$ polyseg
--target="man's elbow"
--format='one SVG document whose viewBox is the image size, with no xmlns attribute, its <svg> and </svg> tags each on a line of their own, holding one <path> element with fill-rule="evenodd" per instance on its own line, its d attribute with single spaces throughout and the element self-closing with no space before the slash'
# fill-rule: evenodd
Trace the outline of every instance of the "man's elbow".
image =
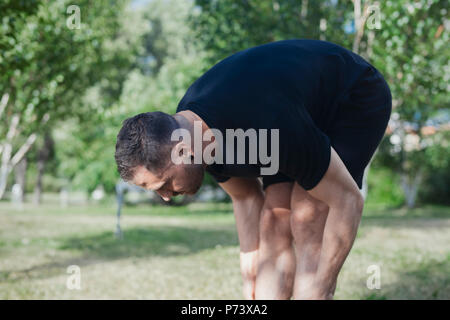
<svg viewBox="0 0 450 320">
<path fill-rule="evenodd" d="M 346 217 L 356 221 L 358 224 L 361 217 L 363 211 L 364 205 L 364 199 L 359 190 L 354 191 L 353 190 L 345 192 L 342 192 L 334 198 L 332 203 L 330 203 L 330 207 L 334 207 L 334 211 L 343 217 L 342 215 L 345 214 Z"/>
<path fill-rule="evenodd" d="M 361 215 L 364 207 L 364 199 L 360 191 L 359 190 L 357 191 L 352 191 L 350 195 L 349 193 L 349 203 L 350 201 L 353 206 L 355 211 L 356 212 Z"/>
<path fill-rule="evenodd" d="M 350 219 L 354 221 L 356 227 L 358 226 L 361 218 L 364 206 L 364 199 L 362 195 L 358 189 L 357 191 L 353 191 L 346 193 L 341 202 L 341 206 L 340 211 L 346 213 Z"/>
</svg>

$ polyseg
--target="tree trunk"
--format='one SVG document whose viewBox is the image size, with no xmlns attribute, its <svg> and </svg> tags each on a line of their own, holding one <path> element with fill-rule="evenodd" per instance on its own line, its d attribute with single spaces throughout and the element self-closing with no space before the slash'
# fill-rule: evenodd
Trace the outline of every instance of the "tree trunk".
<svg viewBox="0 0 450 320">
<path fill-rule="evenodd" d="M 27 159 L 24 157 L 16 166 L 14 170 L 15 172 L 15 183 L 19 185 L 20 185 L 21 189 L 20 202 L 24 202 L 26 183 L 26 176 L 27 168 L 28 162 L 27 164 Z"/>
<path fill-rule="evenodd" d="M 308 10 L 308 0 L 302 0 L 301 9 L 301 11 L 300 15 L 302 19 L 306 19 L 307 18 Z"/>
<path fill-rule="evenodd" d="M 8 177 L 12 170 L 22 159 L 29 150 L 35 141 L 37 136 L 36 133 L 32 133 L 25 142 L 13 156 L 13 139 L 18 135 L 19 131 L 17 128 L 20 120 L 20 116 L 16 114 L 12 116 L 8 132 L 4 141 L 0 147 L 1 154 L 0 175 L 0 199 L 2 199 L 5 193 Z M 48 119 L 48 116 L 45 121 L 45 123 Z"/>
<path fill-rule="evenodd" d="M 2 159 L 0 169 L 0 199 L 2 199 L 4 195 L 6 190 L 7 182 L 10 171 L 10 163 L 11 153 L 12 147 L 10 143 L 5 143 L 3 146 Z"/>
<path fill-rule="evenodd" d="M 403 173 L 401 177 L 401 182 L 402 188 L 404 192 L 406 205 L 408 209 L 414 208 L 416 201 L 418 190 L 422 180 L 423 176 L 423 171 L 419 170 L 414 177 L 410 177 L 407 172 Z"/>
<path fill-rule="evenodd" d="M 34 190 L 33 203 L 37 204 L 41 204 L 42 192 L 42 185 L 43 175 L 45 171 L 46 164 L 50 156 L 53 146 L 53 140 L 49 132 L 47 132 L 44 137 L 44 143 L 38 153 L 37 166 L 37 175 L 36 184 Z"/>
</svg>

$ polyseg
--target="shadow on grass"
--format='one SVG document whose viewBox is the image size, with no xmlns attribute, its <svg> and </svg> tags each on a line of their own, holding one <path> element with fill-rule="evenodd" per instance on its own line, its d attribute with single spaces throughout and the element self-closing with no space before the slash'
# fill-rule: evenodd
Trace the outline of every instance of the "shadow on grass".
<svg viewBox="0 0 450 320">
<path fill-rule="evenodd" d="M 361 223 L 362 225 L 372 227 L 374 226 L 381 227 L 409 229 L 442 229 L 449 228 L 450 216 L 450 208 L 442 206 L 431 206 L 427 207 L 410 209 L 405 208 L 389 209 L 370 209 L 363 212 Z"/>
<path fill-rule="evenodd" d="M 232 215 L 233 212 L 230 204 L 224 203 L 193 203 L 186 206 L 176 206 L 154 205 L 146 205 L 124 206 L 122 212 L 122 216 L 154 216 L 175 217 L 179 216 L 183 217 L 194 216 L 207 216 L 212 215 L 216 216 L 217 214 Z"/>
<path fill-rule="evenodd" d="M 361 221 L 361 225 L 365 228 L 379 227 L 380 228 L 387 228 L 391 230 L 401 229 L 422 230 L 428 230 L 428 232 L 433 232 L 433 230 L 445 229 L 449 229 L 450 225 L 450 219 L 438 218 L 428 219 L 430 218 L 398 219 L 372 218 L 368 219 L 363 217 Z"/>
<path fill-rule="evenodd" d="M 174 226 L 159 226 L 157 227 L 133 228 L 125 230 L 123 239 L 116 239 L 111 232 L 105 232 L 88 236 L 73 237 L 63 240 L 60 249 L 65 250 L 80 250 L 86 256 L 92 258 L 100 258 L 115 259 L 125 257 L 168 256 L 182 255 L 195 253 L 207 249 L 214 249 L 217 245 L 226 246 L 231 246 L 238 245 L 238 239 L 235 231 L 231 229 L 217 228 L 193 228 Z"/>
<path fill-rule="evenodd" d="M 363 214 L 363 218 L 368 220 L 373 219 L 386 219 L 403 220 L 419 218 L 450 218 L 450 207 L 444 206 L 426 206 L 422 207 L 410 209 L 402 207 L 403 208 L 391 208 L 387 207 L 373 208 L 365 208 Z"/>
<path fill-rule="evenodd" d="M 362 298 L 365 299 L 374 300 L 397 299 L 443 299 L 447 300 L 450 299 L 450 278 L 449 274 L 450 266 L 450 254 L 445 261 L 438 261 L 434 260 L 421 263 L 413 268 L 410 268 L 398 274 L 395 283 L 383 285 L 381 274 L 381 290 L 374 290 L 368 295 Z"/>
<path fill-rule="evenodd" d="M 125 258 L 158 256 L 162 257 L 188 255 L 215 248 L 219 246 L 238 246 L 237 233 L 231 228 L 192 228 L 173 226 L 160 226 L 145 228 L 132 228 L 124 230 L 124 239 L 117 239 L 112 232 L 104 232 L 85 236 L 83 235 L 60 239 L 59 250 L 76 252 L 73 258 L 57 260 L 22 270 L 14 270 L 0 271 L 0 282 L 15 282 L 27 279 L 41 279 L 64 274 L 68 265 L 77 265 L 81 267 Z"/>
</svg>

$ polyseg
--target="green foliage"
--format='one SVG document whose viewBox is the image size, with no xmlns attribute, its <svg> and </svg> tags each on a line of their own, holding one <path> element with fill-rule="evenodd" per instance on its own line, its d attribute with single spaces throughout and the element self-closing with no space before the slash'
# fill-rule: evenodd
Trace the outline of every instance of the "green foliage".
<svg viewBox="0 0 450 320">
<path fill-rule="evenodd" d="M 432 171 L 428 171 L 420 190 L 419 197 L 420 201 L 426 203 L 437 203 L 445 205 L 450 205 L 450 190 L 449 186 L 450 176 L 450 170 L 447 168 L 442 168 Z"/>
<path fill-rule="evenodd" d="M 448 28 L 445 28 L 444 23 L 448 16 L 449 3 L 445 1 L 434 0 L 430 1 L 423 0 L 419 1 L 401 0 L 403 1 L 384 1 L 380 3 L 382 16 L 382 29 L 376 34 L 374 48 L 374 63 L 381 71 L 389 83 L 393 96 L 395 111 L 399 113 L 403 120 L 418 122 L 420 127 L 436 110 L 449 105 L 448 84 L 450 68 L 450 53 Z"/>
<path fill-rule="evenodd" d="M 121 91 L 117 82 L 122 65 L 130 59 L 129 52 L 123 56 L 123 49 L 119 50 L 110 44 L 118 35 L 118 17 L 126 1 L 116 0 L 112 6 L 110 1 L 78 1 L 81 22 L 80 29 L 69 29 L 65 22 L 69 16 L 65 11 L 71 3 L 67 1 L 33 1 L 25 5 L 26 1 L 21 1 L 19 6 L 13 1 L 5 10 L 10 14 L 4 19 L 6 27 L 2 35 L 2 49 L 0 80 L 0 93 L 11 93 L 8 113 L 20 113 L 28 131 L 40 130 L 39 121 L 45 113 L 49 114 L 51 123 L 60 119 L 74 116 L 85 117 L 90 113 L 89 106 L 80 103 L 86 89 L 103 79 L 110 79 L 108 87 L 110 91 Z"/>
<path fill-rule="evenodd" d="M 140 112 L 156 111 L 157 110 L 169 113 L 175 112 L 178 103 L 184 94 L 187 88 L 206 68 L 201 42 L 195 39 L 193 31 L 188 27 L 188 18 L 192 10 L 192 5 L 188 2 L 180 0 L 163 1 L 159 0 L 150 2 L 143 12 L 144 21 L 149 27 L 148 31 L 143 35 L 143 45 L 145 50 L 141 56 L 139 68 L 130 74 L 124 88 L 116 113 L 122 116 L 130 116 Z"/>
<path fill-rule="evenodd" d="M 450 131 L 441 131 L 433 136 L 434 143 L 424 151 L 427 160 L 425 163 L 427 166 L 427 173 L 419 195 L 422 202 L 439 203 L 450 205 L 450 189 L 449 185 L 450 177 Z"/>
<path fill-rule="evenodd" d="M 374 166 L 378 168 L 385 168 L 385 170 L 391 172 L 392 177 L 389 179 L 395 179 L 396 185 L 391 190 L 394 195 L 399 188 L 400 178 L 400 174 L 409 174 L 413 176 L 420 170 L 424 174 L 424 178 L 419 188 L 418 199 L 423 203 L 436 203 L 449 204 L 450 194 L 449 195 L 450 168 L 449 164 L 450 154 L 450 150 L 449 146 L 450 140 L 450 131 L 446 131 L 445 126 L 441 126 L 441 129 L 434 134 L 422 138 L 423 148 L 419 150 L 415 150 L 399 152 L 394 152 L 388 137 L 382 141 L 374 161 Z M 372 191 L 376 194 L 381 186 L 378 182 L 377 178 L 370 172 L 369 176 L 370 196 Z"/>
<path fill-rule="evenodd" d="M 398 182 L 398 176 L 394 175 L 392 171 L 385 167 L 380 167 L 372 166 L 368 176 L 369 191 L 368 193 L 367 202 L 369 205 L 374 204 L 382 204 L 391 207 L 397 207 L 403 204 L 404 200 L 404 196 L 400 186 Z"/>
<path fill-rule="evenodd" d="M 444 128 L 440 131 L 439 131 L 430 138 L 430 146 L 424 150 L 425 155 L 428 160 L 427 164 L 431 170 L 447 170 L 450 166 L 450 131 L 447 130 L 446 132 Z"/>
<path fill-rule="evenodd" d="M 13 141 L 15 150 L 23 143 L 25 137 L 31 133 L 42 134 L 60 126 L 67 119 L 77 119 L 87 128 L 99 129 L 96 125 L 97 115 L 105 112 L 112 103 L 117 100 L 122 90 L 122 84 L 130 69 L 135 63 L 137 53 L 133 35 L 134 31 L 123 27 L 126 18 L 130 18 L 124 8 L 128 1 L 124 0 L 104 0 L 96 1 L 82 0 L 75 2 L 80 10 L 80 28 L 69 28 L 67 23 L 72 13 L 66 11 L 72 3 L 67 0 L 43 1 L 8 1 L 0 6 L 1 12 L 7 14 L 2 20 L 2 27 L 0 31 L 0 67 L 0 95 L 9 94 L 10 98 L 4 115 L 0 120 L 0 143 L 5 136 L 13 115 L 20 115 L 19 129 L 22 135 Z M 93 179 L 101 177 L 101 173 L 90 167 L 85 177 Z M 67 148 L 71 148 L 70 144 L 57 145 L 60 155 Z M 77 153 L 78 160 L 81 164 L 85 160 Z M 42 121 L 45 115 L 49 120 L 44 125 Z M 92 163 L 97 169 L 101 164 Z M 85 158 L 92 161 L 96 158 Z M 97 92 L 95 97 L 91 92 Z"/>
<path fill-rule="evenodd" d="M 0 120 L 0 142 L 5 136 L 12 115 L 19 114 L 21 131 L 14 143 L 15 151 L 32 131 L 41 134 L 52 130 L 56 143 L 55 156 L 48 165 L 48 173 L 55 176 L 52 185 L 71 181 L 72 188 L 91 190 L 102 183 L 107 191 L 113 191 L 118 177 L 114 160 L 114 147 L 116 135 L 124 119 L 141 112 L 154 111 L 175 112 L 178 103 L 190 84 L 217 61 L 237 51 L 272 41 L 293 38 L 307 38 L 328 40 L 351 49 L 355 38 L 353 1 L 324 0 L 320 1 L 290 0 L 286 1 L 182 0 L 154 0 L 139 8 L 130 9 L 128 0 L 80 0 L 73 3 L 67 0 L 3 0 L 0 5 L 0 95 L 10 92 L 10 102 L 4 115 Z M 396 132 L 404 140 L 406 124 L 415 124 L 422 148 L 406 150 L 402 141 L 402 149 L 395 151 L 389 139 L 384 139 L 377 154 L 369 180 L 369 202 L 381 202 L 396 206 L 404 199 L 399 188 L 398 174 L 415 174 L 419 169 L 424 171 L 425 179 L 419 195 L 422 201 L 442 201 L 449 198 L 448 134 L 443 130 L 431 137 L 421 135 L 420 129 L 437 111 L 448 108 L 449 57 L 450 53 L 448 28 L 444 24 L 448 16 L 449 2 L 434 0 L 380 1 L 381 29 L 370 29 L 366 26 L 358 48 L 360 53 L 382 72 L 390 86 L 401 132 Z M 81 29 L 70 29 L 66 26 L 67 8 L 72 3 L 81 8 Z M 37 152 L 33 150 L 28 154 L 32 173 Z M 51 116 L 45 127 L 40 121 L 45 113 Z M 374 1 L 362 1 L 362 5 L 371 5 Z M 208 176 L 205 183 L 214 183 Z"/>
<path fill-rule="evenodd" d="M 329 37 L 334 42 L 349 47 L 354 36 L 343 32 L 344 24 L 351 21 L 352 15 L 352 6 L 351 2 L 333 1 L 244 1 L 224 0 L 220 1 L 198 0 L 195 2 L 198 9 L 197 14 L 192 15 L 191 22 L 199 40 L 205 44 L 212 62 L 222 59 L 231 54 L 250 47 L 274 41 L 293 38 L 305 38 L 316 39 Z M 327 31 L 321 31 L 319 27 L 321 19 L 326 19 Z"/>
<path fill-rule="evenodd" d="M 97 126 L 92 126 L 92 123 L 84 123 L 73 121 L 64 123 L 64 129 L 55 130 L 55 137 L 56 143 L 60 146 L 56 151 L 57 162 L 59 163 L 57 170 L 58 176 L 63 177 L 69 182 L 72 189 L 92 191 L 100 184 L 104 186 L 106 191 L 110 192 L 114 191 L 114 187 L 118 177 L 114 157 L 114 151 L 116 130 L 104 124 Z M 102 118 L 98 117 L 99 122 L 100 124 Z"/>
<path fill-rule="evenodd" d="M 392 91 L 394 110 L 397 120 L 396 128 L 393 133 L 396 138 L 401 140 L 397 147 L 384 148 L 388 153 L 383 155 L 385 159 L 390 158 L 386 164 L 392 164 L 391 168 L 412 181 L 419 172 L 425 174 L 425 180 L 421 185 L 420 191 L 422 200 L 428 201 L 437 199 L 441 202 L 448 198 L 449 180 L 443 181 L 438 177 L 449 176 L 448 155 L 448 134 L 442 126 L 437 133 L 431 136 L 424 136 L 421 130 L 437 111 L 447 109 L 450 104 L 448 88 L 450 65 L 449 31 L 445 24 L 448 15 L 449 3 L 445 1 L 411 1 L 386 1 L 381 3 L 382 21 L 382 29 L 377 34 L 374 45 L 374 62 L 386 78 Z M 418 138 L 417 147 L 408 147 L 408 139 Z M 440 172 L 434 184 L 431 179 L 436 176 L 436 172 Z"/>
<path fill-rule="evenodd" d="M 129 71 L 120 90 L 120 97 L 110 105 L 105 104 L 102 87 L 98 86 L 88 89 L 83 102 L 98 112 L 91 114 L 88 121 L 65 122 L 63 130 L 56 130 L 60 147 L 58 151 L 59 174 L 72 182 L 73 187 L 92 191 L 98 184 L 102 184 L 106 191 L 112 192 L 118 177 L 114 156 L 116 136 L 124 119 L 139 113 L 159 110 L 171 113 L 175 112 L 178 102 L 190 84 L 203 71 L 203 55 L 198 45 L 194 44 L 192 33 L 186 23 L 188 15 L 192 7 L 185 1 L 175 0 L 171 1 L 153 1 L 141 12 L 129 12 L 133 19 L 128 18 L 122 27 L 129 31 L 127 36 L 135 45 L 136 63 L 133 70 Z"/>
</svg>

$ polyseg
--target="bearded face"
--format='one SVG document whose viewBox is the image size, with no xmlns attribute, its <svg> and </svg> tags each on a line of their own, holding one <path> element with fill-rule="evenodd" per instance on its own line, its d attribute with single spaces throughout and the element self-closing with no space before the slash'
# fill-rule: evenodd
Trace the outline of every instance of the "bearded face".
<svg viewBox="0 0 450 320">
<path fill-rule="evenodd" d="M 202 165 L 198 164 L 180 164 L 178 165 L 172 164 L 167 168 L 157 173 L 151 172 L 143 166 L 139 166 L 135 170 L 134 176 L 131 182 L 148 190 L 152 190 L 158 193 L 165 201 L 169 201 L 171 197 L 181 194 L 186 194 L 193 195 L 198 191 L 202 183 L 204 175 L 204 169 Z"/>
</svg>

